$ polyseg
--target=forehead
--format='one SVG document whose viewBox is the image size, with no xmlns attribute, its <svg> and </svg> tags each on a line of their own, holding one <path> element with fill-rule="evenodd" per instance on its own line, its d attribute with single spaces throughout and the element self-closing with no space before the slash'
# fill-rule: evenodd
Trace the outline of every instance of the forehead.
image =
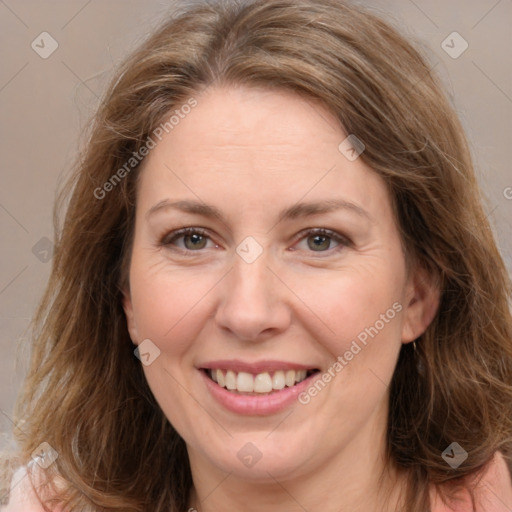
<svg viewBox="0 0 512 512">
<path fill-rule="evenodd" d="M 218 87 L 209 89 L 194 97 L 198 104 L 169 131 L 149 154 L 143 163 L 140 183 L 139 198 L 145 208 L 151 207 L 150 202 L 187 197 L 202 200 L 236 203 L 245 210 L 252 207 L 267 210 L 303 199 L 318 200 L 326 197 L 350 199 L 364 208 L 379 207 L 379 203 L 389 203 L 384 182 L 361 158 L 351 161 L 338 147 L 348 136 L 334 115 L 318 101 L 281 90 L 240 87 Z"/>
</svg>

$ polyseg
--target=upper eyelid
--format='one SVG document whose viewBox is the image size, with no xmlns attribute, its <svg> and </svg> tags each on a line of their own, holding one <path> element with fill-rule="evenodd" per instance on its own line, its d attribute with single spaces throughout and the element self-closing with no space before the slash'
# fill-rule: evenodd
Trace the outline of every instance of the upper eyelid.
<svg viewBox="0 0 512 512">
<path fill-rule="evenodd" d="M 327 228 L 307 228 L 300 231 L 293 240 L 300 240 L 309 234 L 318 234 L 328 236 L 346 241 L 346 242 L 350 242 L 350 239 L 345 235 L 334 230 Z"/>
</svg>

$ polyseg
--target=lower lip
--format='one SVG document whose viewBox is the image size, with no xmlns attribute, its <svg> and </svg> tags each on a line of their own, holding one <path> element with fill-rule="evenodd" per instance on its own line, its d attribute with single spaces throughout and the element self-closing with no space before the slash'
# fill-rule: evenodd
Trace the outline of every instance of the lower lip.
<svg viewBox="0 0 512 512">
<path fill-rule="evenodd" d="M 199 370 L 209 391 L 212 395 L 223 407 L 232 412 L 244 415 L 258 415 L 260 416 L 273 414 L 282 411 L 298 400 L 298 395 L 311 385 L 313 379 L 319 375 L 319 372 L 313 374 L 301 382 L 291 387 L 286 387 L 281 390 L 260 396 L 254 395 L 245 395 L 232 392 L 220 386 L 208 376 L 204 370 Z"/>
</svg>

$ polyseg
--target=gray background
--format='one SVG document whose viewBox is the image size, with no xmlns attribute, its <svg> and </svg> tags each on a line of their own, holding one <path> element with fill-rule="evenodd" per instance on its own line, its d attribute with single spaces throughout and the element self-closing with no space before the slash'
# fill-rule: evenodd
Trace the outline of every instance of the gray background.
<svg viewBox="0 0 512 512">
<path fill-rule="evenodd" d="M 56 188 L 68 174 L 79 146 L 80 135 L 87 120 L 93 113 L 114 66 L 149 33 L 171 7 L 171 1 L 113 0 L 0 0 L 0 44 L 1 52 L 0 83 L 0 152 L 1 156 L 0 229 L 2 252 L 0 275 L 0 433 L 9 430 L 12 407 L 26 367 L 27 355 L 17 348 L 26 336 L 26 328 L 49 275 L 50 265 L 47 238 L 53 239 L 52 210 Z M 481 184 L 487 199 L 487 209 L 508 268 L 512 270 L 512 188 L 512 175 L 509 161 L 512 131 L 511 40 L 512 0 L 432 0 L 424 1 L 373 0 L 356 2 L 374 7 L 411 39 L 417 40 L 444 81 L 448 93 L 467 131 Z M 455 30 L 468 42 L 469 48 L 457 58 L 450 57 L 440 45 Z M 58 49 L 45 60 L 30 47 L 34 40 L 41 46 L 39 35 L 47 31 L 58 43 Z M 447 44 L 460 48 L 460 42 L 448 40 Z"/>
</svg>

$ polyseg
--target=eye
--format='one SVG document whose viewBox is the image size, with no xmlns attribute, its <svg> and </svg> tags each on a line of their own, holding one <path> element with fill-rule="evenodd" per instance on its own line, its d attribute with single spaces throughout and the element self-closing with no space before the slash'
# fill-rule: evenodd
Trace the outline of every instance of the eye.
<svg viewBox="0 0 512 512">
<path fill-rule="evenodd" d="M 161 245 L 166 246 L 174 245 L 175 246 L 182 250 L 189 251 L 196 251 L 207 248 L 207 242 L 210 238 L 204 229 L 192 227 L 190 228 L 184 228 L 170 233 L 165 236 L 160 243 Z M 183 244 L 176 243 L 181 240 Z M 213 247 L 218 247 L 215 243 Z"/>
<path fill-rule="evenodd" d="M 332 249 L 336 252 L 349 245 L 350 245 L 350 241 L 345 237 L 331 230 L 320 228 L 314 228 L 301 233 L 300 243 L 305 242 L 307 247 L 298 248 L 304 250 L 308 250 L 315 252 L 327 252 Z M 332 248 L 333 241 L 337 244 Z"/>
<path fill-rule="evenodd" d="M 303 231 L 299 235 L 299 243 L 291 250 L 304 250 L 317 253 L 336 252 L 350 245 L 350 241 L 345 237 L 332 230 L 321 228 L 316 228 Z M 204 249 L 208 248 L 207 243 L 212 240 L 205 229 L 194 227 L 188 227 L 169 233 L 162 238 L 160 245 L 165 246 L 173 246 L 182 251 L 187 252 L 198 252 Z M 306 242 L 306 248 L 299 246 L 302 242 Z M 212 242 L 214 248 L 220 247 Z M 333 248 L 333 241 L 336 245 Z"/>
</svg>

